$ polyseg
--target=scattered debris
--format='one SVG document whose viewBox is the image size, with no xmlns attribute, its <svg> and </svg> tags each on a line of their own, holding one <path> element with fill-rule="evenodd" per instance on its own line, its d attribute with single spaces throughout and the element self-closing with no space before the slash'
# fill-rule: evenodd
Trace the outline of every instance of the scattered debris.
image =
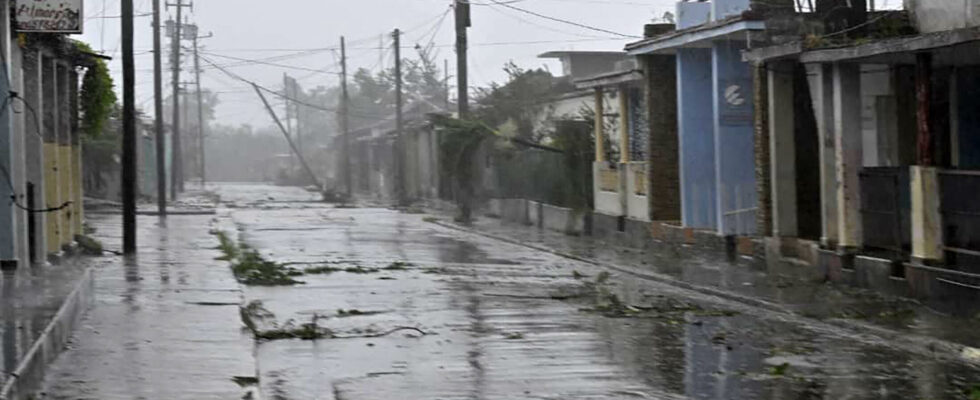
<svg viewBox="0 0 980 400">
<path fill-rule="evenodd" d="M 406 270 L 410 267 L 415 266 L 409 262 L 401 261 L 396 261 L 381 269 L 388 271 L 399 271 Z"/>
<path fill-rule="evenodd" d="M 103 255 L 104 251 L 102 243 L 96 239 L 86 235 L 77 235 L 75 239 L 78 244 L 80 250 L 82 254 L 92 256 L 99 256 Z"/>
<path fill-rule="evenodd" d="M 257 386 L 259 384 L 259 380 L 257 377 L 247 376 L 236 376 L 232 378 L 232 381 L 239 385 L 240 387 L 244 388 L 253 386 Z"/>
<path fill-rule="evenodd" d="M 384 313 L 381 311 L 363 311 L 356 309 L 351 309 L 347 310 L 343 309 L 337 309 L 337 317 L 342 317 L 367 316 L 380 314 Z"/>
<path fill-rule="evenodd" d="M 224 231 L 218 231 L 213 234 L 218 237 L 220 243 L 218 248 L 223 252 L 223 256 L 217 259 L 232 262 L 232 271 L 238 281 L 243 284 L 257 286 L 287 286 L 305 283 L 293 278 L 304 275 L 303 271 L 291 268 L 281 264 L 266 260 L 261 256 L 257 250 L 252 249 L 246 244 L 236 244 Z"/>
<path fill-rule="evenodd" d="M 234 261 L 232 267 L 233 272 L 239 282 L 247 285 L 260 286 L 287 286 L 304 283 L 293 278 L 301 275 L 302 276 L 304 272 L 286 267 L 274 262 L 266 260 L 255 250 L 249 250 L 242 253 L 238 260 Z"/>
<path fill-rule="evenodd" d="M 771 375 L 776 376 L 785 376 L 790 366 L 790 364 L 788 363 L 784 363 L 779 365 L 772 367 L 770 371 Z"/>
</svg>

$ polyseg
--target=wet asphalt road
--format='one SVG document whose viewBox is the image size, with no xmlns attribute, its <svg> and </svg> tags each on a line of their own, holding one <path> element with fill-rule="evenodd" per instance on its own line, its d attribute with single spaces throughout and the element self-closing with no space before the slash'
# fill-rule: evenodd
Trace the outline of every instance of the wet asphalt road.
<svg viewBox="0 0 980 400">
<path fill-rule="evenodd" d="M 596 266 L 432 224 L 425 216 L 378 208 L 340 208 L 316 202 L 316 195 L 297 189 L 266 186 L 218 185 L 213 189 L 222 199 L 217 215 L 172 217 L 168 225 L 143 228 L 153 238 L 138 264 L 109 263 L 97 272 L 98 301 L 69 351 L 56 362 L 44 395 L 60 399 L 177 399 L 242 398 L 250 388 L 234 384 L 232 377 L 257 375 L 262 399 L 958 399 L 980 398 L 980 370 L 975 365 L 897 346 L 875 337 L 766 315 L 764 311 L 669 286 L 615 274 L 608 276 Z M 304 283 L 287 287 L 242 286 L 234 282 L 226 262 L 218 261 L 217 240 L 209 232 L 225 231 L 271 260 L 295 267 L 326 266 L 352 270 L 296 277 Z M 297 339 L 257 341 L 244 329 L 235 303 L 246 304 L 260 300 L 279 325 L 314 323 L 336 338 L 308 341 Z M 114 239 L 113 216 L 96 223 L 110 246 Z M 406 267 L 384 269 L 397 261 Z"/>
</svg>

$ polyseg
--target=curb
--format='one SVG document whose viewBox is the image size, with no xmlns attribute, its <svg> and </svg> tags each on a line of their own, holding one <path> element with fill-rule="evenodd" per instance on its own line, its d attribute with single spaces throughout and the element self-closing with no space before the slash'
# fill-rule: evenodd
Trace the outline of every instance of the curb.
<svg viewBox="0 0 980 400">
<path fill-rule="evenodd" d="M 93 268 L 88 268 L 46 327 L 41 333 L 10 375 L 0 391 L 0 400 L 15 399 L 23 398 L 39 387 L 43 381 L 47 367 L 64 349 L 78 323 L 86 311 L 93 298 L 94 286 Z"/>
<path fill-rule="evenodd" d="M 446 228 L 469 233 L 547 253 L 656 282 L 738 303 L 778 314 L 804 322 L 811 326 L 821 324 L 851 331 L 855 333 L 861 332 L 872 335 L 876 338 L 907 350 L 911 347 L 916 349 L 919 354 L 929 356 L 945 358 L 980 366 L 980 349 L 936 338 L 901 332 L 860 322 L 839 319 L 819 320 L 803 316 L 780 305 L 767 301 L 709 287 L 689 283 L 664 275 L 601 262 L 545 247 L 516 240 L 495 234 L 440 221 L 429 221 L 434 224 Z"/>
</svg>

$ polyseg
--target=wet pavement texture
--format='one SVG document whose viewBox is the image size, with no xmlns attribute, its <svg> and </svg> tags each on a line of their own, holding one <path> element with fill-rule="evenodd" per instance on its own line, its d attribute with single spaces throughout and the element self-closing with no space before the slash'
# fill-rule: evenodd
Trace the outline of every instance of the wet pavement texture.
<svg viewBox="0 0 980 400">
<path fill-rule="evenodd" d="M 909 299 L 887 296 L 875 291 L 826 282 L 816 269 L 791 258 L 763 261 L 740 258 L 733 260 L 722 254 L 704 251 L 688 245 L 681 246 L 663 245 L 640 249 L 587 237 L 570 236 L 555 232 L 503 222 L 493 218 L 482 218 L 467 228 L 530 245 L 543 247 L 559 253 L 656 274 L 678 281 L 769 302 L 783 309 L 820 320 L 844 320 L 886 328 L 909 334 L 936 338 L 980 349 L 980 315 L 970 318 L 952 316 Z"/>
<path fill-rule="evenodd" d="M 980 369 L 975 364 L 903 348 L 871 335 L 768 313 L 764 310 L 665 284 L 610 272 L 590 263 L 433 224 L 428 216 L 377 208 L 347 208 L 317 202 L 319 195 L 295 188 L 228 184 L 211 187 L 221 202 L 216 216 L 173 216 L 166 227 L 145 227 L 140 262 L 104 267 L 96 277 L 98 300 L 69 352 L 58 361 L 47 394 L 55 398 L 243 398 L 233 376 L 257 376 L 263 399 L 965 399 L 980 398 Z M 218 241 L 210 233 L 222 231 L 276 264 L 297 270 L 321 269 L 294 277 L 302 283 L 291 286 L 245 286 L 235 283 L 226 261 L 216 261 Z M 263 327 L 315 327 L 324 339 L 254 340 L 231 304 L 260 305 L 269 313 Z M 732 287 L 745 286 L 742 279 L 763 273 L 749 267 L 715 263 L 713 279 L 729 279 Z M 787 287 L 788 305 L 820 304 L 818 294 L 795 294 Z M 112 242 L 114 220 L 107 216 L 98 227 Z M 675 257 L 645 260 L 647 264 L 674 262 L 661 267 L 682 269 Z M 697 275 L 710 280 L 712 260 L 705 258 Z M 521 236 L 516 228 L 511 237 L 522 241 L 543 240 Z M 605 258 L 596 246 L 579 250 Z"/>
<path fill-rule="evenodd" d="M 0 375 L 0 387 L 15 372 L 31 348 L 52 321 L 66 300 L 79 285 L 84 283 L 86 270 L 95 260 L 87 258 L 69 260 L 59 265 L 40 264 L 22 267 L 11 271 L 4 271 L 0 277 L 0 300 L 3 304 L 0 308 L 0 340 L 2 340 L 2 360 L 4 374 Z"/>
<path fill-rule="evenodd" d="M 37 397 L 55 399 L 241 399 L 248 391 L 232 380 L 235 376 L 255 376 L 252 338 L 242 329 L 238 309 L 243 293 L 225 263 L 213 259 L 221 254 L 215 248 L 218 242 L 209 232 L 212 220 L 207 216 L 171 216 L 165 221 L 149 216 L 140 216 L 139 257 L 129 260 L 119 257 L 108 257 L 93 271 L 95 281 L 94 304 L 78 328 L 67 349 L 49 369 L 43 391 Z M 121 218 L 113 215 L 90 215 L 88 221 L 107 249 L 121 249 Z"/>
</svg>

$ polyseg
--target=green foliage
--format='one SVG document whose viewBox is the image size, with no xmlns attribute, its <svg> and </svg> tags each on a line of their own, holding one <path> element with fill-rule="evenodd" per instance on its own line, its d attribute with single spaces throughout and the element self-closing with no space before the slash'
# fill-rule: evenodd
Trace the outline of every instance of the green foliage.
<svg viewBox="0 0 980 400">
<path fill-rule="evenodd" d="M 233 274 L 239 282 L 246 285 L 263 286 L 287 286 L 304 283 L 293 278 L 304 275 L 303 271 L 290 268 L 278 263 L 266 260 L 255 250 L 243 244 L 236 244 L 225 232 L 216 231 L 212 233 L 218 237 L 220 243 L 218 248 L 225 254 L 219 260 L 230 261 Z"/>
<path fill-rule="evenodd" d="M 286 286 L 304 283 L 293 278 L 302 275 L 302 272 L 286 267 L 274 262 L 266 260 L 255 250 L 245 250 L 238 259 L 232 265 L 232 270 L 238 281 L 246 285 L 263 286 Z"/>
<path fill-rule="evenodd" d="M 474 197 L 474 184 L 478 178 L 474 160 L 477 152 L 485 139 L 492 136 L 491 131 L 482 122 L 452 118 L 441 115 L 432 115 L 430 118 L 433 125 L 439 133 L 439 151 L 441 163 L 441 173 L 451 184 L 453 193 L 460 212 L 457 220 L 468 223 L 471 217 Z"/>
<path fill-rule="evenodd" d="M 504 65 L 504 70 L 508 75 L 508 81 L 502 85 L 494 83 L 487 89 L 482 89 L 476 100 L 478 106 L 475 112 L 476 118 L 493 127 L 498 127 L 505 124 L 514 124 L 517 137 L 523 139 L 539 143 L 543 138 L 543 132 L 535 132 L 534 127 L 535 119 L 545 108 L 548 100 L 559 94 L 572 91 L 574 88 L 568 80 L 556 78 L 546 70 L 540 69 L 524 70 L 512 62 Z"/>
<path fill-rule="evenodd" d="M 81 130 L 90 137 L 98 137 L 102 134 L 106 124 L 117 102 L 117 97 L 114 91 L 114 84 L 107 65 L 103 59 L 94 59 L 83 77 L 79 98 L 79 104 L 81 115 Z M 78 50 L 89 53 L 93 53 L 92 49 L 86 44 L 76 40 L 74 43 Z"/>
</svg>

